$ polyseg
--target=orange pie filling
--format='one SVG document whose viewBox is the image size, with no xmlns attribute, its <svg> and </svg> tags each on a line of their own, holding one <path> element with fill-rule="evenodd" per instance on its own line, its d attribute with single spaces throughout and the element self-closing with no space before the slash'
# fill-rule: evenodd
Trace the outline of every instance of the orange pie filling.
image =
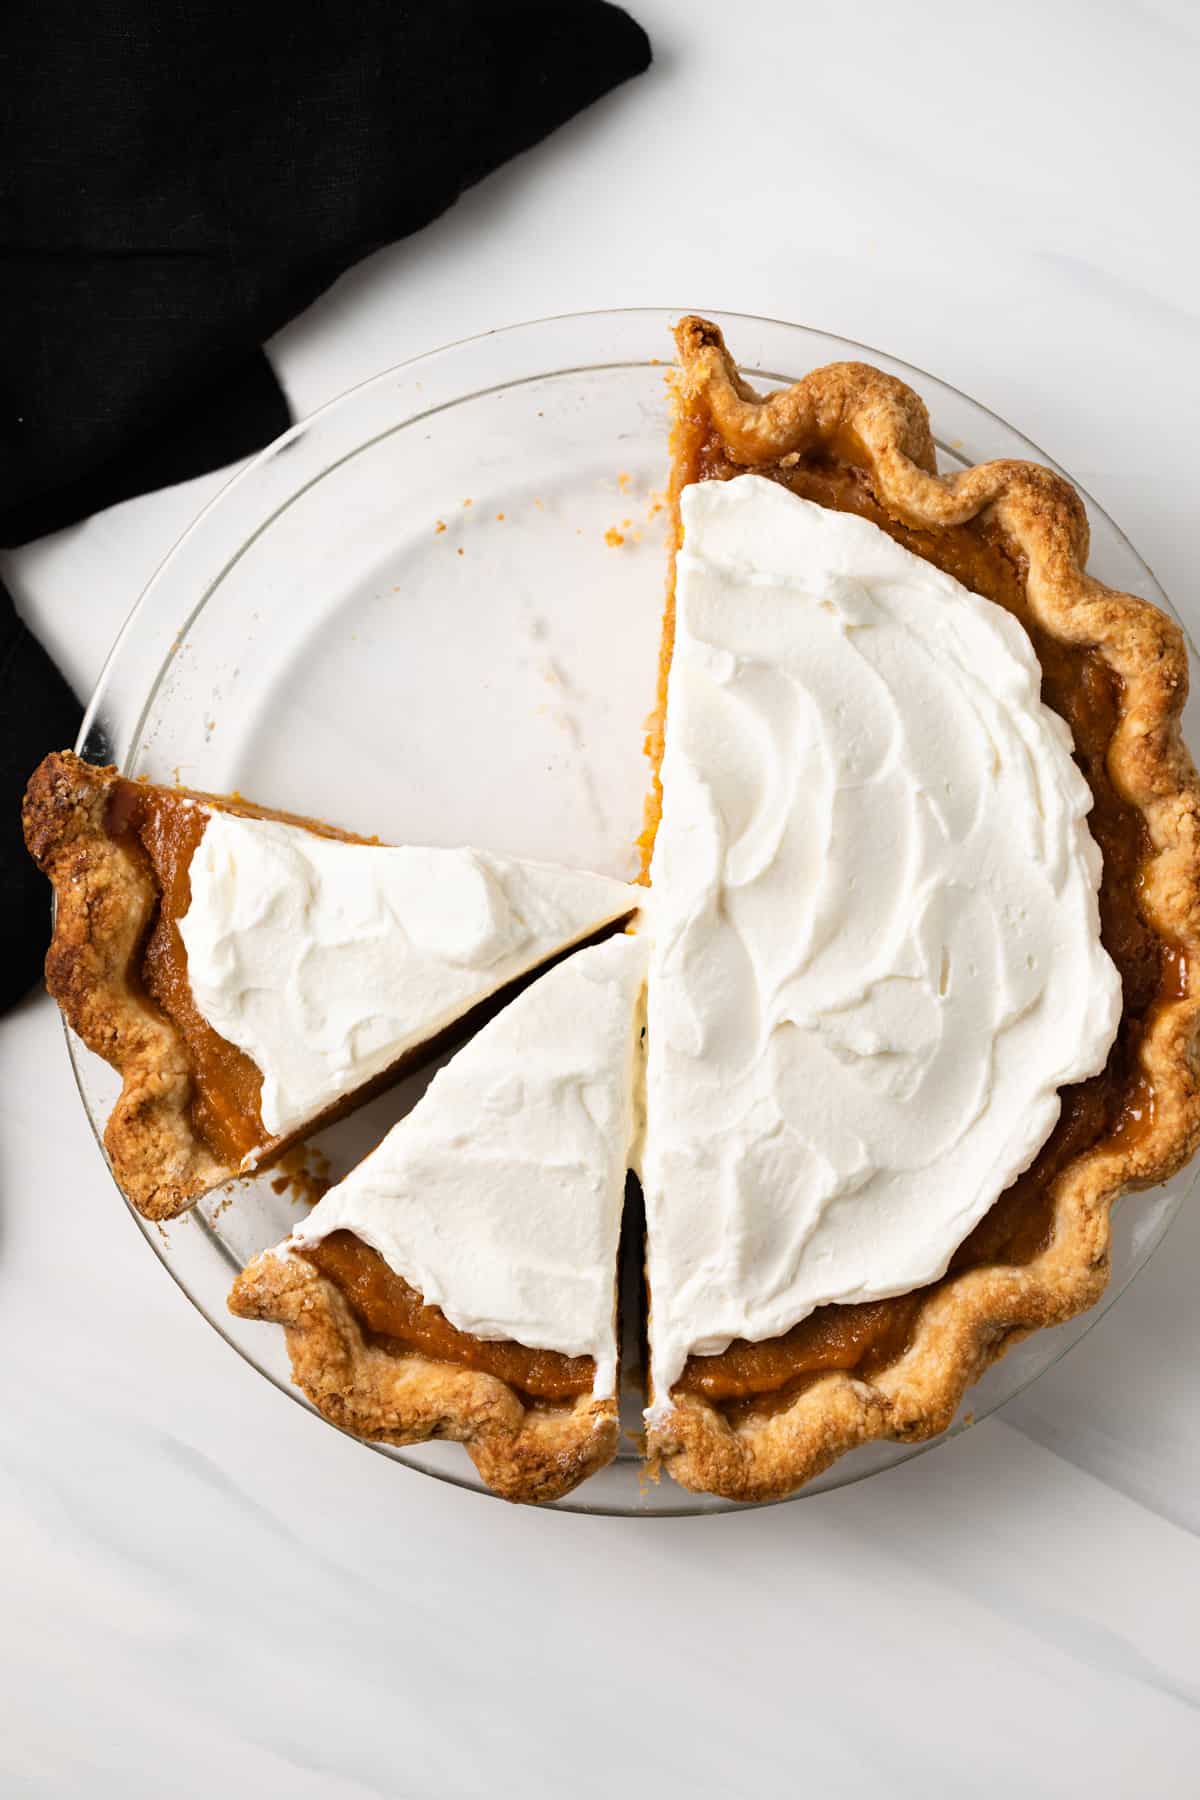
<svg viewBox="0 0 1200 1800">
<path fill-rule="evenodd" d="M 350 1231 L 340 1230 L 298 1253 L 340 1290 L 373 1345 L 398 1354 L 413 1352 L 496 1376 L 531 1399 L 563 1401 L 591 1392 L 595 1382 L 595 1360 L 586 1356 L 571 1357 L 552 1351 L 530 1349 L 511 1340 L 481 1339 L 456 1329 L 438 1307 L 424 1304 L 421 1295 L 390 1267 L 386 1260 Z"/>
<path fill-rule="evenodd" d="M 865 471 L 849 461 L 812 457 L 753 468 L 812 502 L 867 518 L 904 546 L 1012 613 L 1028 632 L 1043 670 L 1043 698 L 1072 728 L 1076 760 L 1095 797 L 1088 824 L 1104 856 L 1100 903 L 1102 941 L 1121 975 L 1124 1015 L 1104 1072 L 1063 1091 L 1060 1120 L 1030 1168 L 1010 1186 L 960 1246 L 944 1279 L 985 1263 L 1025 1264 L 1047 1246 L 1053 1231 L 1052 1185 L 1071 1159 L 1119 1135 L 1124 1143 L 1149 1125 L 1154 1098 L 1140 1070 L 1138 1046 L 1155 1009 L 1187 992 L 1187 970 L 1181 954 L 1152 930 L 1138 909 L 1139 871 L 1150 850 L 1144 820 L 1115 790 L 1107 769 L 1107 752 L 1119 719 L 1122 684 L 1097 651 L 1065 645 L 1040 629 L 1029 613 L 1023 560 L 987 519 L 931 532 L 909 528 L 890 517 L 877 500 Z M 779 1400 L 823 1370 L 848 1370 L 870 1378 L 904 1354 L 923 1303 L 942 1283 L 912 1293 L 868 1303 L 821 1306 L 784 1336 L 757 1343 L 736 1340 L 721 1354 L 691 1356 L 674 1391 L 694 1394 L 731 1411 Z M 728 479 L 748 472 L 728 452 L 703 410 L 676 418 L 673 499 L 691 481 Z M 655 775 L 641 846 L 646 880 L 662 804 L 658 773 L 664 744 L 666 687 L 674 636 L 673 572 L 665 612 L 657 712 L 650 723 L 647 745 Z M 852 458 L 852 443 L 838 449 Z"/>
<path fill-rule="evenodd" d="M 213 1029 L 196 1007 L 188 977 L 187 956 L 178 925 L 191 904 L 189 868 L 213 807 L 249 818 L 271 819 L 353 842 L 365 841 L 322 824 L 238 801 L 163 789 L 119 777 L 114 783 L 105 823 L 110 837 L 140 850 L 149 860 L 159 891 L 159 902 L 143 946 L 136 975 L 149 996 L 174 1025 L 185 1043 L 193 1077 L 191 1116 L 196 1134 L 220 1160 L 235 1168 L 270 1139 L 260 1111 L 262 1075 L 253 1060 Z"/>
</svg>

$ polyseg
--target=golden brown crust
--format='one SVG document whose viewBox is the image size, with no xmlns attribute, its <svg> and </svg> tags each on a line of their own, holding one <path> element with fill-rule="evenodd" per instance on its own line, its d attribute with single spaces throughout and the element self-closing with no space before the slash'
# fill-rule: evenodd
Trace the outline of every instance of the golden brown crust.
<svg viewBox="0 0 1200 1800">
<path fill-rule="evenodd" d="M 1187 965 L 1200 947 L 1200 785 L 1179 726 L 1188 683 L 1186 648 L 1177 625 L 1147 601 L 1114 591 L 1083 572 L 1089 543 L 1085 511 L 1075 490 L 1047 468 L 1005 460 L 939 477 L 924 403 L 902 383 L 864 364 L 832 364 L 764 400 L 738 376 L 715 325 L 687 317 L 678 326 L 681 406 L 704 409 L 730 458 L 750 466 L 819 451 L 863 466 L 884 509 L 908 525 L 932 531 L 988 515 L 1027 563 L 1029 606 L 1037 623 L 1062 641 L 1097 648 L 1122 681 L 1121 715 L 1107 758 L 1113 784 L 1145 820 L 1152 853 L 1142 868 L 1142 915 Z M 812 1377 L 790 1401 L 746 1405 L 734 1420 L 695 1396 L 683 1397 L 649 1433 L 648 1449 L 684 1486 L 744 1500 L 771 1499 L 793 1492 L 849 1449 L 876 1437 L 922 1440 L 947 1428 L 965 1391 L 1012 1343 L 1037 1328 L 1063 1322 L 1095 1302 L 1109 1279 L 1110 1207 L 1123 1191 L 1165 1181 L 1192 1156 L 1200 1139 L 1200 991 L 1156 1006 L 1140 1044 L 1140 1063 L 1154 1098 L 1149 1121 L 1135 1136 L 1110 1138 L 1068 1165 L 1053 1184 L 1054 1232 L 1047 1248 L 1025 1265 L 979 1266 L 945 1282 L 922 1309 L 908 1350 L 869 1383 L 844 1372 Z"/>
<path fill-rule="evenodd" d="M 583 1396 L 572 1402 L 527 1406 L 511 1386 L 491 1375 L 415 1354 L 401 1355 L 368 1342 L 340 1290 L 303 1260 L 268 1250 L 244 1269 L 231 1290 L 229 1305 L 235 1315 L 283 1324 L 295 1381 L 327 1420 L 360 1438 L 403 1446 L 443 1437 L 463 1443 L 488 1487 L 505 1499 L 536 1503 L 557 1500 L 614 1458 L 620 1437 L 616 1403 Z"/>
<path fill-rule="evenodd" d="M 218 1161 L 193 1129 L 190 1112 L 193 1085 L 186 1048 L 174 1025 L 142 990 L 137 974 L 139 953 L 157 907 L 159 889 L 147 857 L 132 838 L 113 839 L 105 829 L 106 813 L 119 776 L 116 768 L 89 765 L 69 751 L 46 757 L 29 782 L 23 808 L 24 835 L 31 854 L 52 883 L 56 898 L 55 927 L 46 963 L 46 984 L 74 1032 L 122 1075 L 122 1090 L 103 1137 L 116 1180 L 137 1210 L 152 1219 L 170 1219 L 238 1171 Z"/>
</svg>

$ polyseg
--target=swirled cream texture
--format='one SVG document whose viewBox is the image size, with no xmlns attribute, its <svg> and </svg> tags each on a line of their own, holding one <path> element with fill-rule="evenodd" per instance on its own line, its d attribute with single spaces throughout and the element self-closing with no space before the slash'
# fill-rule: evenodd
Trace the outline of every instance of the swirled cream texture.
<svg viewBox="0 0 1200 1800">
<path fill-rule="evenodd" d="M 595 1396 L 615 1393 L 617 1366 L 615 1311 L 617 1256 L 625 1185 L 637 1124 L 647 940 L 622 935 L 578 952 L 537 979 L 437 1074 L 419 1104 L 346 1179 L 327 1193 L 289 1243 L 300 1248 L 340 1229 L 352 1230 L 463 1332 L 596 1359 Z"/>
<path fill-rule="evenodd" d="M 1072 760 L 1069 728 L 1040 701 L 1040 670 L 1027 635 L 1014 618 L 899 546 L 872 523 L 818 507 L 757 476 L 685 488 L 661 821 L 652 866 L 655 938 L 648 992 L 647 1124 L 642 1166 L 647 1211 L 653 1389 L 660 1409 L 689 1356 L 782 1334 L 821 1304 L 887 1297 L 937 1279 L 958 1244 L 1043 1144 L 1060 1112 L 1057 1090 L 1102 1068 L 1119 1020 L 1120 980 L 1100 941 L 1097 895 L 1101 858 L 1085 822 L 1092 796 Z"/>
<path fill-rule="evenodd" d="M 191 903 L 180 924 L 195 1003 L 214 1029 L 248 1055 L 262 1072 L 261 1114 L 272 1137 L 294 1131 L 369 1081 L 508 983 L 638 906 L 639 890 L 602 876 L 470 850 L 353 845 L 293 826 L 214 811 L 190 863 Z"/>
</svg>

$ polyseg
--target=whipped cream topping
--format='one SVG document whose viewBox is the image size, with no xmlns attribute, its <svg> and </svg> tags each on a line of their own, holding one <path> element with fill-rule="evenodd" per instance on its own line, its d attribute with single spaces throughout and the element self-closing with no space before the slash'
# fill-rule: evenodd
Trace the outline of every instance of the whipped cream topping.
<svg viewBox="0 0 1200 1800">
<path fill-rule="evenodd" d="M 212 811 L 190 865 L 191 904 L 179 924 L 195 1003 L 213 1028 L 250 1057 L 262 1073 L 261 1114 L 272 1138 L 296 1130 L 384 1071 L 509 982 L 638 906 L 641 891 L 602 876 L 471 850 L 354 845 L 286 824 Z"/>
<path fill-rule="evenodd" d="M 540 977 L 487 1025 L 438 1073 L 418 1105 L 348 1177 L 325 1195 L 287 1247 L 304 1247 L 341 1228 L 354 1232 L 457 1327 L 482 1339 L 512 1339 L 528 1347 L 595 1358 L 595 1397 L 612 1396 L 617 1379 L 616 1270 L 624 1191 L 637 1125 L 647 940 L 623 934 L 578 952 Z"/>
<path fill-rule="evenodd" d="M 1120 1017 L 1120 978 L 1100 943 L 1097 897 L 1101 859 L 1085 823 L 1092 796 L 1073 762 L 1068 726 L 1040 702 L 1040 670 L 1027 634 L 1013 617 L 905 550 L 869 521 L 820 508 L 757 476 L 685 488 L 660 825 L 652 867 L 655 935 L 648 988 L 646 1130 L 641 1170 L 647 1208 L 653 1389 L 660 1412 L 689 1355 L 783 1334 L 819 1305 L 899 1294 L 940 1277 L 958 1244 L 1044 1143 L 1061 1110 L 1057 1090 L 1102 1068 Z"/>
</svg>

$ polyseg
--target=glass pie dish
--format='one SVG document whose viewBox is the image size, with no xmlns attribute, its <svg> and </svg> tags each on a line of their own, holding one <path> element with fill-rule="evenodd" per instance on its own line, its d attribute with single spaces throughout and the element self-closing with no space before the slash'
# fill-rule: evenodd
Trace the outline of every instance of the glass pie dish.
<svg viewBox="0 0 1200 1800">
<path fill-rule="evenodd" d="M 630 877 L 646 779 L 641 726 L 653 703 L 664 573 L 668 328 L 676 313 L 649 308 L 534 321 L 429 353 L 352 390 L 279 439 L 223 490 L 164 561 L 121 632 L 88 709 L 78 749 L 133 776 L 228 792 L 402 843 L 465 844 Z M 229 1315 L 224 1300 L 237 1270 L 296 1223 L 304 1175 L 284 1169 L 236 1184 L 165 1227 L 134 1217 L 153 1250 L 206 1319 L 261 1373 L 307 1407 L 290 1381 L 282 1333 Z M 1006 423 L 946 385 L 884 354 L 792 324 L 710 313 L 730 334 L 756 387 L 780 386 L 822 362 L 864 357 L 912 385 L 928 402 L 944 470 L 1004 456 L 1049 461 Z M 1124 1200 L 1114 1216 L 1113 1278 L 1100 1305 L 1066 1326 L 1029 1337 L 981 1379 L 945 1439 L 1012 1398 L 1085 1334 L 1149 1258 L 1194 1179 L 1187 1169 L 1167 1185 Z M 622 1392 L 628 1438 L 619 1459 L 558 1507 L 633 1516 L 739 1510 L 733 1503 L 648 1480 L 636 1447 L 640 1399 L 632 1344 Z M 421 1096 L 435 1063 L 311 1142 L 336 1178 L 350 1168 Z M 1094 574 L 1171 610 L 1146 565 L 1108 517 L 1089 500 Z M 858 1481 L 932 1446 L 878 1442 L 844 1457 L 797 1498 Z M 486 1491 L 459 1445 L 436 1443 L 377 1453 L 460 1486 Z M 116 1077 L 68 1036 L 81 1097 L 99 1136 L 116 1095 Z M 639 1247 L 630 1245 L 625 1290 L 636 1305 Z"/>
</svg>

